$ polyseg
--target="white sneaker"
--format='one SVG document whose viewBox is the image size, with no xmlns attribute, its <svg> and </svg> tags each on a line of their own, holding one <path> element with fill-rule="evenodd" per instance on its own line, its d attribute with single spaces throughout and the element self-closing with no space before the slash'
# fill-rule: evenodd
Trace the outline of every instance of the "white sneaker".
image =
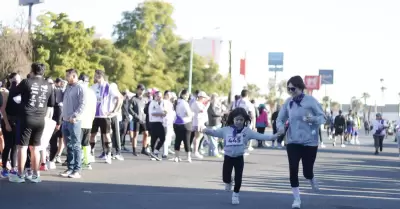
<svg viewBox="0 0 400 209">
<path fill-rule="evenodd" d="M 240 203 L 239 198 L 239 193 L 237 193 L 233 192 L 232 195 L 232 204 L 234 205 L 238 205 Z"/>
<path fill-rule="evenodd" d="M 356 145 L 360 145 L 360 143 L 359 139 L 356 139 L 355 141 Z"/>
<path fill-rule="evenodd" d="M 248 151 L 253 151 L 255 149 L 251 146 L 249 146 L 248 149 Z"/>
<path fill-rule="evenodd" d="M 195 152 L 197 153 L 194 153 L 194 156 L 199 159 L 203 159 L 204 158 L 203 155 L 202 156 L 199 152 Z"/>
<path fill-rule="evenodd" d="M 232 189 L 232 183 L 225 183 L 225 191 L 230 192 Z"/>
<path fill-rule="evenodd" d="M 277 146 L 278 149 L 281 149 L 282 148 L 282 144 L 280 143 L 278 143 Z"/>
<path fill-rule="evenodd" d="M 181 161 L 182 160 L 178 157 L 176 157 L 172 160 L 177 163 Z"/>
<path fill-rule="evenodd" d="M 56 165 L 55 162 L 48 162 L 48 167 L 51 171 L 52 170 L 56 169 Z"/>
<path fill-rule="evenodd" d="M 187 160 L 190 164 L 192 161 L 191 157 L 189 156 L 187 159 Z"/>
<path fill-rule="evenodd" d="M 310 180 L 310 183 L 312 188 L 314 192 L 318 192 L 319 190 L 319 188 L 318 183 L 315 178 L 314 178 Z"/>
<path fill-rule="evenodd" d="M 95 158 L 94 155 L 89 155 L 88 158 L 89 163 L 94 163 L 95 162 Z"/>
<path fill-rule="evenodd" d="M 322 141 L 320 144 L 321 149 L 322 148 L 326 148 L 326 147 Z"/>
<path fill-rule="evenodd" d="M 301 205 L 301 201 L 300 198 L 295 198 L 292 205 L 292 209 L 300 209 Z"/>
<path fill-rule="evenodd" d="M 351 139 L 350 142 L 350 144 L 354 145 L 355 144 L 355 140 L 353 139 Z"/>
<path fill-rule="evenodd" d="M 114 159 L 115 157 L 115 159 L 120 161 L 124 161 L 124 160 L 123 156 L 119 154 L 120 155 L 115 155 Z"/>
<path fill-rule="evenodd" d="M 112 160 L 111 155 L 106 155 L 105 154 L 104 159 L 107 164 L 112 164 Z"/>
<path fill-rule="evenodd" d="M 345 144 L 341 144 L 341 147 L 344 148 L 347 146 Z"/>
</svg>

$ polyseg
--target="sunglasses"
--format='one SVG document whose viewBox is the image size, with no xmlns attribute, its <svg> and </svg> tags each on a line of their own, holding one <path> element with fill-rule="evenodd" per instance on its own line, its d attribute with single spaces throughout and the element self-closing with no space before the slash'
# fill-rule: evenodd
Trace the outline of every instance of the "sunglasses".
<svg viewBox="0 0 400 209">
<path fill-rule="evenodd" d="M 296 88 L 297 87 L 287 87 L 287 91 L 290 92 L 295 92 Z"/>
</svg>

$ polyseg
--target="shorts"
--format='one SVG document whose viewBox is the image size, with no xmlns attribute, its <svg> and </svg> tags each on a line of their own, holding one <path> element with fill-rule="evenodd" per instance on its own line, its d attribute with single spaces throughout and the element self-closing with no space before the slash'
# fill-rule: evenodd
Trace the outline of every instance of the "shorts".
<svg viewBox="0 0 400 209">
<path fill-rule="evenodd" d="M 91 132 L 91 134 L 95 134 L 98 133 L 99 127 L 100 129 L 101 134 L 109 134 L 111 129 L 111 119 L 109 118 L 95 118 L 93 121 Z"/>
<path fill-rule="evenodd" d="M 351 134 L 353 133 L 353 127 L 351 126 L 347 126 L 346 133 Z"/>
<path fill-rule="evenodd" d="M 354 128 L 352 132 L 352 136 L 358 136 L 358 132 L 357 129 Z"/>
<path fill-rule="evenodd" d="M 135 132 L 137 132 L 141 133 L 145 131 L 148 131 L 148 128 L 145 122 L 144 124 L 138 122 L 134 122 L 133 124 L 133 128 Z"/>
<path fill-rule="evenodd" d="M 40 146 L 41 144 L 41 140 L 42 136 L 45 126 L 45 121 L 44 117 L 42 118 L 25 118 L 18 121 L 17 122 L 17 144 L 23 146 Z"/>
<path fill-rule="evenodd" d="M 128 123 L 128 131 L 134 131 L 134 124 L 133 120 L 130 120 Z"/>
<path fill-rule="evenodd" d="M 343 135 L 343 129 L 341 128 L 336 128 L 335 131 L 335 136 L 342 135 Z"/>
<path fill-rule="evenodd" d="M 91 129 L 81 129 L 81 146 L 89 146 L 89 141 L 90 137 Z"/>
</svg>

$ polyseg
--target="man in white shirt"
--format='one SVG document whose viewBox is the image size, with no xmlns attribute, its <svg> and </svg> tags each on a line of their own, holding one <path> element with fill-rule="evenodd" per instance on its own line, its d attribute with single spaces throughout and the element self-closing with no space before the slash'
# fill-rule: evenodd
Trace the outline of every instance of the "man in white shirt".
<svg viewBox="0 0 400 209">
<path fill-rule="evenodd" d="M 158 155 L 159 155 L 159 151 L 160 149 L 163 145 L 165 141 L 165 135 L 166 137 L 164 126 L 163 127 L 164 118 L 166 115 L 166 110 L 165 112 L 163 108 L 162 93 L 158 91 L 154 93 L 154 99 L 150 102 L 149 107 L 148 114 L 149 112 L 149 121 L 151 129 L 150 128 L 151 144 L 151 151 L 150 155 L 152 159 L 161 160 Z M 156 147 L 156 143 L 159 138 L 159 141 Z"/>
<path fill-rule="evenodd" d="M 82 115 L 81 130 L 82 130 L 81 134 L 82 150 L 83 158 L 82 169 L 92 170 L 92 167 L 90 163 L 92 159 L 88 159 L 91 157 L 90 152 L 89 139 L 93 121 L 95 116 L 96 110 L 96 96 L 94 92 L 89 88 L 89 76 L 83 73 L 81 73 L 79 77 L 79 84 L 83 87 L 85 106 Z"/>
<path fill-rule="evenodd" d="M 90 141 L 91 151 L 92 155 L 94 156 L 95 139 L 99 129 L 104 140 L 105 155 L 103 156 L 106 163 L 110 164 L 112 163 L 111 154 L 111 150 L 112 146 L 110 134 L 111 128 L 111 118 L 116 114 L 118 108 L 122 102 L 122 98 L 120 97 L 120 93 L 113 88 L 111 88 L 109 83 L 105 79 L 105 75 L 104 71 L 100 70 L 96 70 L 94 80 L 95 78 L 95 84 L 90 88 L 95 92 L 96 96 L 96 113 L 95 118 L 92 125 Z M 112 105 L 115 98 L 117 101 L 117 105 Z"/>
</svg>

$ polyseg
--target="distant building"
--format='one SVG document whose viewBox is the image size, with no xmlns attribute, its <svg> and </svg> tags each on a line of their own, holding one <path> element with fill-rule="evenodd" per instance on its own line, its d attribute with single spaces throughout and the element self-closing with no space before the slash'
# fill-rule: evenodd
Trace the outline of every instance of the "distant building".
<svg viewBox="0 0 400 209">
<path fill-rule="evenodd" d="M 400 119 L 400 105 L 398 104 L 387 104 L 384 106 L 376 106 L 376 107 L 373 105 L 367 107 L 370 107 L 370 118 L 371 120 L 375 118 L 376 111 L 377 112 L 382 113 L 383 118 L 391 121 L 396 120 L 396 121 Z M 351 108 L 351 105 L 349 104 L 342 104 L 341 109 L 345 115 L 346 115 Z M 360 116 L 363 116 L 363 112 L 362 110 L 358 112 L 359 117 Z M 368 115 L 365 116 L 368 117 Z"/>
</svg>

